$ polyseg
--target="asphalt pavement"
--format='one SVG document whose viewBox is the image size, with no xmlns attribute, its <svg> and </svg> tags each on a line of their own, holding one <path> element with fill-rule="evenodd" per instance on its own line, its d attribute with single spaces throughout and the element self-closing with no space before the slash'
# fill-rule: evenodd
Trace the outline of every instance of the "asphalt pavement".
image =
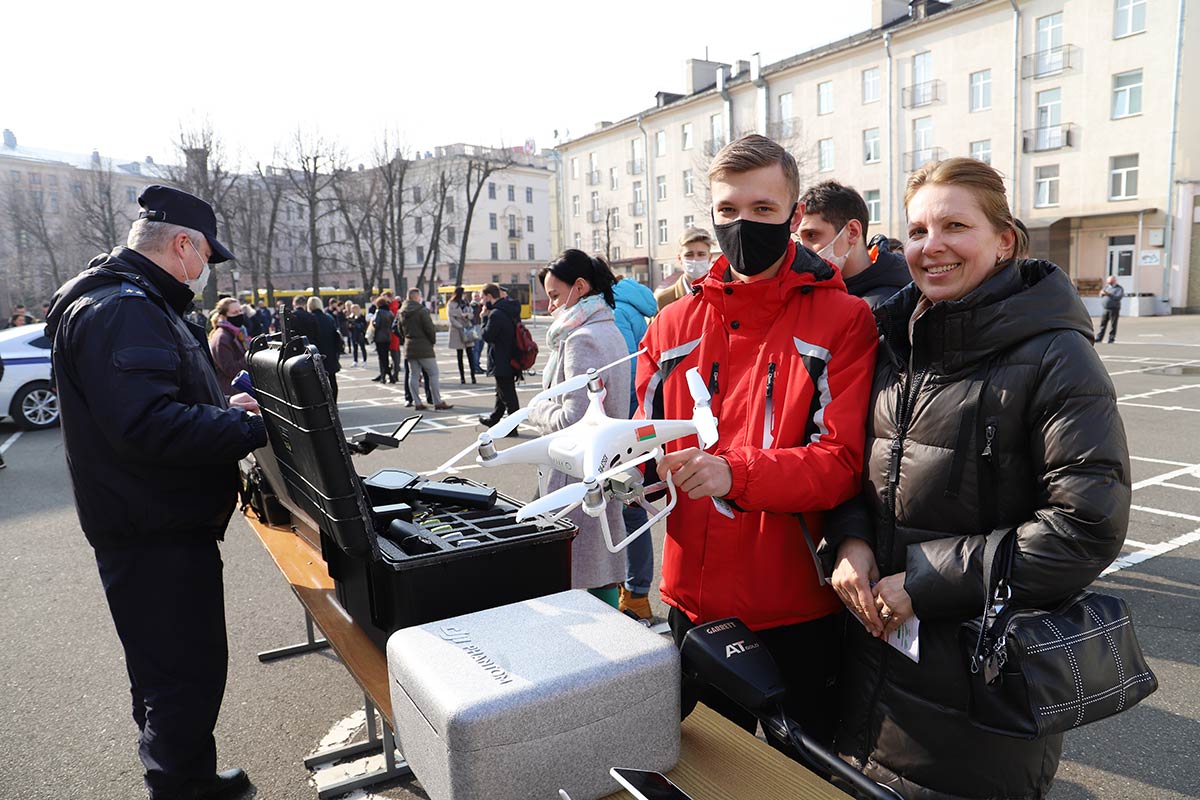
<svg viewBox="0 0 1200 800">
<path fill-rule="evenodd" d="M 1128 599 L 1144 649 L 1161 689 L 1132 711 L 1069 734 L 1051 799 L 1169 800 L 1200 796 L 1200 440 L 1200 317 L 1122 318 L 1118 343 L 1097 345 L 1117 389 L 1130 446 L 1135 491 L 1128 540 L 1121 557 L 1095 587 Z M 0 798 L 117 800 L 144 797 L 123 658 L 103 596 L 92 553 L 78 528 L 58 429 L 19 434 L 12 424 L 0 422 L 0 449 L 9 467 L 0 471 L 0 661 L 5 714 L 0 718 Z M 361 734 L 363 696 L 334 655 L 327 650 L 264 664 L 255 657 L 259 651 L 300 641 L 304 636 L 303 613 L 266 552 L 242 519 L 234 516 L 223 546 L 230 659 L 228 688 L 216 734 L 221 765 L 245 767 L 260 798 L 315 798 L 314 776 L 301 762 L 325 744 Z M 460 385 L 453 352 L 445 350 L 443 334 L 438 357 L 443 398 L 455 407 L 447 412 L 429 412 L 401 448 L 354 459 L 362 475 L 387 465 L 429 471 L 483 430 L 475 419 L 492 408 L 492 381 Z M 348 359 L 340 376 L 340 415 L 347 434 L 362 430 L 388 431 L 408 415 L 401 386 L 371 382 L 375 367 L 352 367 Z M 522 500 L 534 491 L 533 470 L 472 468 L 462 473 Z M 402 780 L 353 797 L 425 798 L 415 780 Z M 655 595 L 653 604 L 660 618 L 666 611 Z M 538 388 L 529 384 L 520 393 L 526 399 Z M 653 532 L 660 553 L 663 531 Z"/>
</svg>

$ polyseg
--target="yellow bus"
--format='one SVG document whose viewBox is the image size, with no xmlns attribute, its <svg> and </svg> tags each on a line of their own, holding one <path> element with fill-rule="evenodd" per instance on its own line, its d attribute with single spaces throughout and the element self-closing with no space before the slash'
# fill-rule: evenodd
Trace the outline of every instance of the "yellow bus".
<svg viewBox="0 0 1200 800">
<path fill-rule="evenodd" d="M 367 293 L 358 288 L 338 289 L 331 287 L 321 287 L 320 293 L 322 298 L 327 301 L 332 298 L 355 301 Z M 284 290 L 276 289 L 273 294 L 277 303 L 283 300 L 289 300 L 297 296 L 310 296 L 314 294 L 311 288 L 299 290 Z M 267 303 L 267 289 L 259 289 L 252 294 L 251 290 L 243 290 L 239 292 L 239 299 L 243 301 L 249 301 L 253 298 L 255 302 L 260 301 Z M 378 295 L 378 291 L 374 291 L 370 296 Z"/>
<path fill-rule="evenodd" d="M 500 283 L 496 285 L 506 290 L 509 297 L 517 301 L 521 307 L 520 315 L 522 319 L 531 319 L 533 310 L 530 301 L 530 286 L 526 284 L 510 284 Z M 453 295 L 456 288 L 452 285 L 444 285 L 438 288 L 439 302 L 439 318 L 447 321 L 447 306 Z M 469 300 L 473 292 L 482 290 L 485 284 L 463 284 L 463 297 Z"/>
</svg>

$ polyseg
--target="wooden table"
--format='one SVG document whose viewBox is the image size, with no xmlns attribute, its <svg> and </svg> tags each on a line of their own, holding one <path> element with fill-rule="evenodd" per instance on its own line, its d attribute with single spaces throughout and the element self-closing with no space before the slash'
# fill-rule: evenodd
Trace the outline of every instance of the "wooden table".
<svg viewBox="0 0 1200 800">
<path fill-rule="evenodd" d="M 316 624 L 364 693 L 368 715 L 368 742 L 310 758 L 306 766 L 383 748 L 388 769 L 355 779 L 355 786 L 344 783 L 323 789 L 318 796 L 323 798 L 412 774 L 403 760 L 392 763 L 394 752 L 388 671 L 385 655 L 337 603 L 333 583 L 319 552 L 290 529 L 264 525 L 250 513 L 245 517 L 292 588 L 308 616 Z M 847 796 L 790 759 L 701 704 L 682 724 L 680 761 L 668 776 L 696 800 L 847 800 Z M 373 706 L 385 721 L 382 737 L 375 736 Z M 323 643 L 311 642 L 281 652 L 303 652 Z M 633 800 L 627 792 L 619 791 L 604 800 Z"/>
</svg>

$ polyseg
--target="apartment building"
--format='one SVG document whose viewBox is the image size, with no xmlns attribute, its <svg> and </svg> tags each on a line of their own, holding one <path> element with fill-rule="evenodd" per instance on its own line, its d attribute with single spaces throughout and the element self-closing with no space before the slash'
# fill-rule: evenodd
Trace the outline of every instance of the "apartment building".
<svg viewBox="0 0 1200 800">
<path fill-rule="evenodd" d="M 620 270 L 659 281 L 671 277 L 679 233 L 689 224 L 711 227 L 705 176 L 712 157 L 731 137 L 761 131 L 788 147 L 801 164 L 802 184 L 833 178 L 858 188 L 870 210 L 869 230 L 904 238 L 903 191 L 908 174 L 928 161 L 954 156 L 973 156 L 994 165 L 1006 178 L 1014 211 L 1030 229 L 1033 255 L 1051 259 L 1069 272 L 1086 298 L 1112 273 L 1133 296 L 1132 314 L 1200 310 L 1200 215 L 1197 209 L 1200 115 L 1189 73 L 1197 54 L 1180 46 L 1200 34 L 1200 19 L 1180 19 L 1180 4 L 1159 0 L 963 0 L 956 2 L 872 0 L 872 29 L 771 64 L 688 61 L 683 93 L 658 92 L 655 105 L 561 145 L 564 234 L 568 244 L 609 256 Z"/>
</svg>

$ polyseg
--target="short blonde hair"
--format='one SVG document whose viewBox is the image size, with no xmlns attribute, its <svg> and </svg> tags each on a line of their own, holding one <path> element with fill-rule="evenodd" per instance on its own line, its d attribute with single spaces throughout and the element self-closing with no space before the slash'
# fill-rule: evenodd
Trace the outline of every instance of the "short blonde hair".
<svg viewBox="0 0 1200 800">
<path fill-rule="evenodd" d="M 312 296 L 308 298 L 306 306 L 308 311 L 324 310 L 324 306 L 320 297 L 316 296 Z"/>
<path fill-rule="evenodd" d="M 800 192 L 800 182 L 798 165 L 794 157 L 778 143 L 766 137 L 756 134 L 749 134 L 729 143 L 718 152 L 708 169 L 708 177 L 710 181 L 723 179 L 726 175 L 744 173 L 756 169 L 779 164 L 782 170 L 789 189 L 790 198 L 794 201 L 798 200 Z"/>
<path fill-rule="evenodd" d="M 710 248 L 713 244 L 713 238 L 706 230 L 696 227 L 689 227 L 684 231 L 679 240 L 679 246 L 682 248 L 694 242 L 705 242 Z"/>
<path fill-rule="evenodd" d="M 1011 230 L 1014 235 L 1014 246 L 1009 258 L 1028 252 L 1028 235 L 1022 227 L 1017 225 L 1008 204 L 1003 178 L 995 169 L 979 160 L 965 157 L 956 157 L 940 161 L 927 163 L 910 175 L 906 184 L 904 199 L 906 209 L 912 199 L 921 188 L 928 185 L 943 185 L 962 186 L 972 194 L 995 231 Z"/>
</svg>

